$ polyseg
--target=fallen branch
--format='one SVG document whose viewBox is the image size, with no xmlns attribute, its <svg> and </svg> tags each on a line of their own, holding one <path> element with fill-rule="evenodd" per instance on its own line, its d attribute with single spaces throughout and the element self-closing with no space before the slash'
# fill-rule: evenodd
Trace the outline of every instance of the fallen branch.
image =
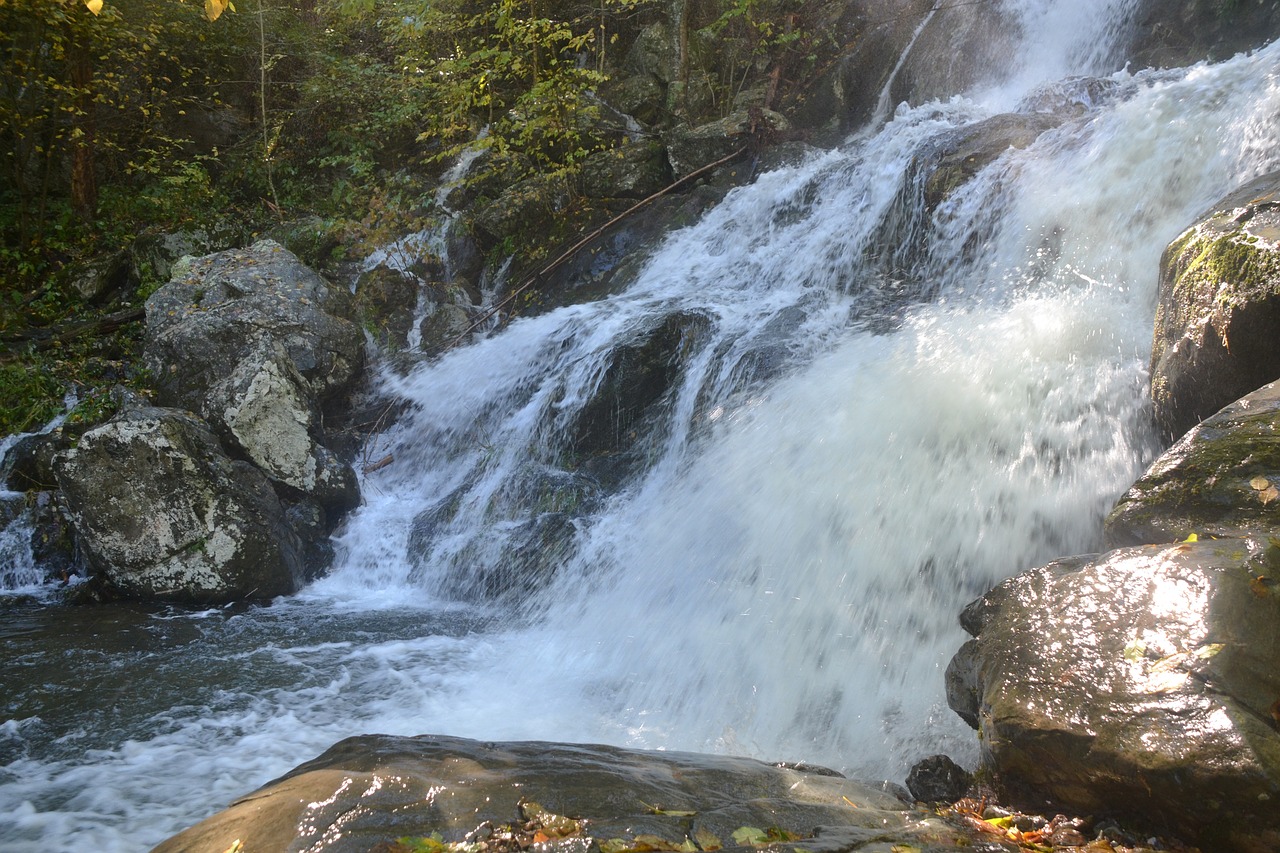
<svg viewBox="0 0 1280 853">
<path fill-rule="evenodd" d="M 142 319 L 145 314 L 144 308 L 139 306 L 89 320 L 54 328 L 31 329 L 0 336 L 0 348 L 6 351 L 0 354 L 0 362 L 15 360 L 24 354 L 16 350 L 46 350 L 83 336 L 108 334 L 129 323 Z"/>
<path fill-rule="evenodd" d="M 447 348 L 454 347 L 514 300 L 519 295 L 562 265 L 589 244 L 617 224 L 652 202 L 685 184 L 739 157 L 749 149 L 751 145 L 743 145 L 730 154 L 704 166 L 679 179 L 635 204 L 592 231 L 557 257 L 535 272 L 529 275 L 503 300 L 489 309 L 477 320 L 448 344 Z"/>
</svg>

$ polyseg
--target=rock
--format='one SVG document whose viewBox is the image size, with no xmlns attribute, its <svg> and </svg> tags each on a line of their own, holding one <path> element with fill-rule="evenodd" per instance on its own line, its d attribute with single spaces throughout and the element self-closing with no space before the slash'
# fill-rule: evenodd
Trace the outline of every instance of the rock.
<svg viewBox="0 0 1280 853">
<path fill-rule="evenodd" d="M 209 388 L 229 375 L 242 358 L 257 350 L 262 339 L 278 340 L 319 406 L 331 402 L 351 387 L 364 364 L 363 339 L 357 326 L 342 316 L 347 312 L 343 296 L 276 242 L 264 239 L 247 249 L 219 252 L 176 267 L 173 280 L 147 300 L 145 363 L 153 374 L 161 403 L 203 413 Z"/>
<path fill-rule="evenodd" d="M 275 341 L 262 340 L 256 351 L 247 355 L 237 364 L 228 378 L 209 389 L 206 409 L 217 423 L 221 424 L 248 458 L 273 481 L 310 496 L 340 515 L 359 503 L 359 488 L 353 470 L 312 437 L 319 432 L 319 424 L 309 399 L 307 383 L 298 373 L 281 344 Z"/>
<path fill-rule="evenodd" d="M 219 603 L 246 598 L 264 599 L 296 591 L 304 575 L 298 537 L 286 522 L 282 507 L 265 476 L 248 463 L 230 460 L 205 424 L 187 412 L 131 404 L 110 421 L 83 434 L 75 448 L 56 456 L 54 467 L 81 550 L 89 562 L 127 596 L 186 602 Z"/>
<path fill-rule="evenodd" d="M 1037 812 L 1047 801 L 1077 814 L 1115 815 L 1184 834 L 1209 851 L 1259 851 L 1280 849 L 1280 740 L 1276 719 L 1280 690 L 1280 590 L 1271 579 L 1280 569 L 1280 547 L 1251 537 L 1124 549 L 1056 562 L 1007 580 L 966 609 L 961 623 L 977 638 L 961 652 L 970 658 L 957 668 L 973 675 L 969 684 L 949 683 L 949 702 L 964 709 L 976 693 L 984 769 L 1002 790 L 1003 802 Z"/>
<path fill-rule="evenodd" d="M 1280 8 L 1273 3 L 1254 0 L 1223 0 L 1216 2 L 1201 0 L 1143 0 L 1134 11 L 1134 38 L 1129 49 L 1133 68 L 1154 67 L 1184 67 L 1204 60 L 1221 61 L 1240 53 L 1259 48 L 1280 36 Z"/>
<path fill-rule="evenodd" d="M 419 284 L 412 274 L 383 265 L 361 273 L 356 285 L 354 308 L 361 325 L 382 349 L 393 351 L 404 348 L 414 317 L 414 310 L 418 300 Z"/>
<path fill-rule="evenodd" d="M 1170 438 L 1176 438 L 1220 408 L 1280 376 L 1280 350 L 1273 345 L 1280 328 L 1280 175 L 1280 171 L 1257 179 L 1225 197 L 1167 248 L 1161 262 L 1161 283 L 1151 364 L 1153 411 L 1157 423 Z"/>
<path fill-rule="evenodd" d="M 347 312 L 347 298 L 273 241 L 261 241 L 246 250 L 232 250 L 189 261 L 176 268 L 173 280 L 148 299 L 145 361 L 154 378 L 160 404 L 191 410 L 206 419 L 227 445 L 252 461 L 280 488 L 281 496 L 291 501 L 302 495 L 318 501 L 327 511 L 331 525 L 360 500 L 355 472 L 328 449 L 322 418 L 326 405 L 335 410 L 354 384 L 364 362 L 363 337 L 357 325 L 331 311 Z"/>
<path fill-rule="evenodd" d="M 1108 547 L 1180 541 L 1195 533 L 1200 538 L 1242 535 L 1249 532 L 1259 535 L 1280 535 L 1280 382 L 1269 384 L 1226 407 L 1187 433 L 1154 463 L 1117 503 L 1105 524 L 1105 540 Z"/>
<path fill-rule="evenodd" d="M 1050 113 L 1010 113 L 996 116 L 943 134 L 933 139 L 918 157 L 916 167 L 922 169 L 927 176 L 924 181 L 925 210 L 933 211 L 956 189 L 1011 148 L 1022 149 L 1028 147 L 1045 131 L 1061 124 L 1062 119 Z"/>
<path fill-rule="evenodd" d="M 639 199 L 647 197 L 670 184 L 671 176 L 663 146 L 655 141 L 640 141 L 591 155 L 583 162 L 581 180 L 583 194 L 597 198 L 627 197 Z"/>
<path fill-rule="evenodd" d="M 196 228 L 173 232 L 144 234 L 135 239 L 129 251 L 129 262 L 134 280 L 141 283 L 162 284 L 170 280 L 175 262 L 186 256 L 199 256 L 226 249 L 238 243 L 241 236 L 234 229 L 225 226 L 212 231 Z"/>
<path fill-rule="evenodd" d="M 897 842 L 920 849 L 934 843 L 958 842 L 965 834 L 933 816 L 908 810 L 893 796 L 827 772 L 819 774 L 773 766 L 748 759 L 673 752 L 644 752 L 604 746 L 545 743 L 482 743 L 458 738 L 367 736 L 343 740 L 329 751 L 155 848 L 154 853 L 224 853 L 234 839 L 251 839 L 255 850 L 307 849 L 319 853 L 363 853 L 398 839 L 439 833 L 443 846 L 479 837 L 495 838 L 503 826 L 536 821 L 545 839 L 535 849 L 567 853 L 592 851 L 613 838 L 634 843 L 640 835 L 672 845 L 724 844 L 726 851 L 753 849 L 747 845 L 765 841 L 763 828 L 770 828 L 777 839 L 792 838 L 782 849 L 814 853 L 885 850 Z M 762 837 L 735 841 L 734 834 L 752 826 Z"/>
<path fill-rule="evenodd" d="M 561 175 L 549 174 L 530 177 L 504 189 L 496 199 L 476 212 L 473 218 L 473 225 L 487 237 L 491 244 L 500 244 L 509 239 L 514 239 L 550 230 L 554 216 L 568 205 L 571 195 L 569 182 Z"/>
<path fill-rule="evenodd" d="M 91 305 L 103 305 L 123 292 L 129 283 L 129 267 L 127 254 L 122 251 L 75 265 L 70 276 L 70 284 L 84 302 Z"/>
<path fill-rule="evenodd" d="M 673 177 L 680 178 L 731 154 L 748 143 L 753 133 L 766 130 L 783 131 L 789 127 L 785 118 L 778 113 L 764 110 L 758 111 L 760 127 L 752 117 L 752 111 L 738 111 L 725 118 L 695 127 L 679 126 L 663 136 Z"/>
<path fill-rule="evenodd" d="M 642 449 L 636 446 L 636 437 L 642 433 L 641 424 L 653 414 L 676 382 L 683 368 L 684 360 L 698 345 L 710 328 L 711 321 L 702 314 L 683 312 L 668 316 L 661 325 L 645 333 L 633 343 L 617 348 L 597 387 L 591 390 L 591 396 L 579 412 L 572 428 L 573 440 L 570 450 L 578 462 L 607 489 L 618 485 L 633 473 L 642 462 Z"/>
<path fill-rule="evenodd" d="M 939 754 L 924 759 L 914 765 L 909 772 L 906 782 L 909 791 L 915 800 L 928 803 L 942 802 L 950 804 L 964 797 L 973 783 L 973 776 L 945 755 Z"/>
</svg>

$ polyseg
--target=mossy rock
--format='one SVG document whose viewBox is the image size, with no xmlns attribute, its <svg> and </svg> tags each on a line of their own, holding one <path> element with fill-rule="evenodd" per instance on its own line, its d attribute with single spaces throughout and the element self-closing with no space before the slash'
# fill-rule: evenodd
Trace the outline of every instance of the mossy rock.
<svg viewBox="0 0 1280 853">
<path fill-rule="evenodd" d="M 1105 538 L 1110 547 L 1185 540 L 1193 533 L 1199 537 L 1240 535 L 1246 531 L 1269 536 L 1280 535 L 1280 382 L 1270 384 L 1232 404 L 1191 430 L 1161 456 L 1119 501 L 1105 524 Z"/>
<path fill-rule="evenodd" d="M 1280 349 L 1274 345 L 1280 324 L 1280 180 L 1279 172 L 1257 179 L 1224 198 L 1194 226 L 1170 245 L 1162 258 L 1160 295 L 1152 355 L 1152 395 L 1155 420 L 1170 439 L 1175 438 L 1225 405 L 1280 377 Z"/>
</svg>

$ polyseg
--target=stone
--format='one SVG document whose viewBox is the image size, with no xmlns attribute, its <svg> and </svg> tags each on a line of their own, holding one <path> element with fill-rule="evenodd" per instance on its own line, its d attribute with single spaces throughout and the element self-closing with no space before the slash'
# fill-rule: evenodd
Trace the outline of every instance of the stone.
<svg viewBox="0 0 1280 853">
<path fill-rule="evenodd" d="M 1280 351 L 1274 344 L 1280 325 L 1280 171 L 1256 179 L 1222 199 L 1167 248 L 1161 260 L 1160 291 L 1151 361 L 1151 391 L 1155 421 L 1169 438 L 1176 438 L 1232 401 L 1280 377 Z"/>
<path fill-rule="evenodd" d="M 683 368 L 685 358 L 704 340 L 712 322 L 704 314 L 681 312 L 667 317 L 661 325 L 645 333 L 634 342 L 617 348 L 597 387 L 590 390 L 591 396 L 582 407 L 573 426 L 571 451 L 578 464 L 607 488 L 616 486 L 640 468 L 643 454 L 636 445 L 637 436 L 643 434 L 642 423 L 653 415 L 673 388 Z"/>
<path fill-rule="evenodd" d="M 958 668 L 971 676 L 949 683 L 949 703 L 968 710 L 976 693 L 983 769 L 1006 803 L 1033 812 L 1050 803 L 1070 813 L 1123 816 L 1154 830 L 1173 831 L 1209 850 L 1254 852 L 1280 849 L 1280 735 L 1277 731 L 1280 685 L 1280 589 L 1272 580 L 1280 569 L 1280 546 L 1253 537 L 1224 539 L 1122 549 L 1055 562 L 1007 580 L 966 609 L 961 624 L 977 638 L 962 651 L 969 659 Z"/>
<path fill-rule="evenodd" d="M 919 850 L 931 844 L 977 840 L 934 816 L 909 810 L 894 796 L 831 773 L 790 769 L 748 759 L 675 752 L 646 752 L 605 746 L 529 742 L 487 743 L 435 735 L 410 738 L 374 735 L 349 739 L 155 848 L 154 853 L 224 853 L 235 839 L 252 840 L 252 850 L 308 850 L 326 853 L 364 853 L 402 837 L 423 837 L 437 832 L 444 845 L 486 835 L 505 825 L 523 825 L 532 813 L 565 827 L 536 849 L 566 853 L 586 853 L 615 838 L 633 842 L 641 835 L 663 840 L 671 846 L 719 843 L 728 851 L 754 849 L 733 838 L 744 827 L 771 828 L 777 838 L 794 838 L 777 850 L 823 853 L 888 850 L 896 842 Z"/>
<path fill-rule="evenodd" d="M 671 184 L 671 175 L 663 146 L 658 141 L 648 140 L 631 143 L 591 155 L 582 164 L 581 184 L 584 194 L 597 198 L 625 197 L 643 199 Z"/>
<path fill-rule="evenodd" d="M 152 372 L 160 403 L 205 414 L 209 388 L 229 375 L 245 356 L 256 351 L 264 339 L 279 341 L 319 407 L 334 401 L 351 388 L 364 365 L 363 338 L 358 327 L 345 317 L 349 308 L 343 295 L 276 242 L 263 239 L 247 249 L 227 250 L 175 266 L 173 279 L 147 300 L 145 363 Z"/>
<path fill-rule="evenodd" d="M 950 194 L 1011 148 L 1022 149 L 1032 144 L 1042 133 L 1060 124 L 1062 120 L 1051 113 L 1011 113 L 998 115 L 944 134 L 933 139 L 918 158 L 915 167 L 923 170 L 927 176 L 924 182 L 925 210 L 934 211 Z"/>
<path fill-rule="evenodd" d="M 1104 536 L 1108 547 L 1180 541 L 1194 534 L 1200 538 L 1231 536 L 1252 533 L 1262 536 L 1280 535 L 1280 382 L 1274 382 L 1232 403 L 1188 432 L 1157 460 L 1117 503 L 1105 523 Z"/>
<path fill-rule="evenodd" d="M 694 127 L 679 126 L 663 136 L 673 177 L 681 178 L 731 154 L 749 143 L 752 133 L 766 131 L 786 131 L 790 125 L 780 114 L 767 110 L 753 111 L 737 111 L 725 118 Z M 758 121 L 752 118 L 753 112 L 759 116 Z"/>
<path fill-rule="evenodd" d="M 924 759 L 916 763 L 909 772 L 906 782 L 908 790 L 917 801 L 929 803 L 953 803 L 965 796 L 973 782 L 973 776 L 945 755 L 939 754 Z"/>
<path fill-rule="evenodd" d="M 57 455 L 53 464 L 77 542 L 88 563 L 126 596 L 191 603 L 222 603 L 246 598 L 263 599 L 296 591 L 303 578 L 301 547 L 267 478 L 248 463 L 230 460 L 207 425 L 186 411 L 129 404 L 110 421 L 83 434 L 76 447 Z"/>
</svg>

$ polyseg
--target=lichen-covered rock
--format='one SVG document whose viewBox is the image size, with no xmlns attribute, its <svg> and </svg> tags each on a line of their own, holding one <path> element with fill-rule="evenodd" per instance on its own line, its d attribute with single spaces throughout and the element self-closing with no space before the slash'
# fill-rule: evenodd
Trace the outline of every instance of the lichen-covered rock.
<svg viewBox="0 0 1280 853">
<path fill-rule="evenodd" d="M 742 110 L 733 113 L 727 117 L 695 127 L 679 126 L 664 136 L 671 172 L 678 179 L 721 159 L 740 149 L 749 142 L 752 134 L 767 131 L 784 131 L 790 126 L 781 114 L 767 110 L 755 111 Z"/>
<path fill-rule="evenodd" d="M 266 598 L 295 591 L 304 577 L 299 540 L 285 519 L 283 509 L 266 477 L 248 463 L 229 459 L 208 427 L 188 412 L 130 404 L 112 420 L 85 433 L 74 448 L 55 458 L 55 471 L 80 548 L 90 563 L 126 596 L 187 602 L 216 603 L 248 598 Z"/>
<path fill-rule="evenodd" d="M 977 639 L 963 647 L 956 678 L 948 680 L 949 701 L 966 716 L 977 712 L 985 768 L 1013 805 L 1043 808 L 1046 802 L 1075 813 L 1123 815 L 1193 837 L 1205 850 L 1259 852 L 1280 849 L 1280 667 L 1280 589 L 1272 579 L 1280 568 L 1280 547 L 1264 540 L 1239 538 L 1121 549 L 1099 557 L 1074 557 L 1011 578 L 968 607 L 961 622 Z"/>
<path fill-rule="evenodd" d="M 1105 525 L 1107 547 L 1179 541 L 1191 536 L 1233 536 L 1251 532 L 1260 535 L 1280 535 L 1280 382 L 1270 384 L 1229 405 L 1194 428 L 1163 454 L 1117 503 Z"/>
<path fill-rule="evenodd" d="M 229 375 L 244 357 L 256 351 L 264 339 L 280 343 L 318 405 L 322 407 L 350 388 L 364 364 L 363 338 L 358 327 L 343 316 L 347 313 L 345 297 L 277 243 L 265 239 L 246 249 L 228 250 L 177 265 L 173 280 L 147 299 L 145 365 L 151 370 L 161 404 L 181 407 L 206 415 L 208 390 Z"/>
<path fill-rule="evenodd" d="M 319 432 L 319 425 L 307 393 L 307 386 L 278 342 L 262 341 L 257 350 L 238 363 L 230 376 L 210 389 L 208 408 L 252 462 L 272 480 L 314 498 L 324 506 L 340 513 L 353 508 L 359 501 L 359 489 L 353 470 L 312 437 Z"/>
<path fill-rule="evenodd" d="M 435 836 L 443 850 L 467 840 L 490 839 L 499 850 L 498 828 L 531 826 L 541 830 L 537 848 L 564 853 L 596 850 L 609 842 L 628 849 L 691 849 L 760 850 L 767 841 L 786 842 L 778 850 L 828 853 L 898 849 L 937 849 L 972 844 L 978 839 L 926 812 L 917 812 L 892 795 L 821 768 L 776 766 L 749 759 L 675 752 L 647 752 L 604 746 L 536 742 L 484 743 L 459 738 L 428 736 L 409 738 L 376 735 L 346 739 L 318 757 L 155 848 L 154 853 L 224 853 L 236 838 L 252 841 L 252 850 L 306 850 L 318 853 L 366 853 L 403 837 Z"/>
<path fill-rule="evenodd" d="M 1280 349 L 1274 345 L 1280 330 L 1280 173 L 1272 173 L 1248 184 L 1224 198 L 1166 249 L 1161 264 L 1160 294 L 1151 362 L 1151 389 L 1155 419 L 1169 437 L 1177 437 L 1224 406 L 1280 376 Z"/>
<path fill-rule="evenodd" d="M 347 312 L 347 298 L 269 239 L 244 250 L 231 250 L 188 261 L 177 269 L 173 280 L 148 299 L 145 359 L 163 404 L 188 409 L 205 418 L 229 448 L 238 449 L 282 489 L 281 495 L 292 500 L 297 494 L 319 501 L 334 523 L 360 500 L 354 471 L 327 449 L 321 414 L 326 404 L 335 404 L 353 384 L 364 363 L 363 337 L 357 325 L 330 311 Z"/>
<path fill-rule="evenodd" d="M 621 197 L 644 198 L 667 186 L 672 180 L 663 146 L 655 141 L 639 141 L 590 156 L 582 163 L 581 190 L 590 197 L 601 198 Z"/>
</svg>

